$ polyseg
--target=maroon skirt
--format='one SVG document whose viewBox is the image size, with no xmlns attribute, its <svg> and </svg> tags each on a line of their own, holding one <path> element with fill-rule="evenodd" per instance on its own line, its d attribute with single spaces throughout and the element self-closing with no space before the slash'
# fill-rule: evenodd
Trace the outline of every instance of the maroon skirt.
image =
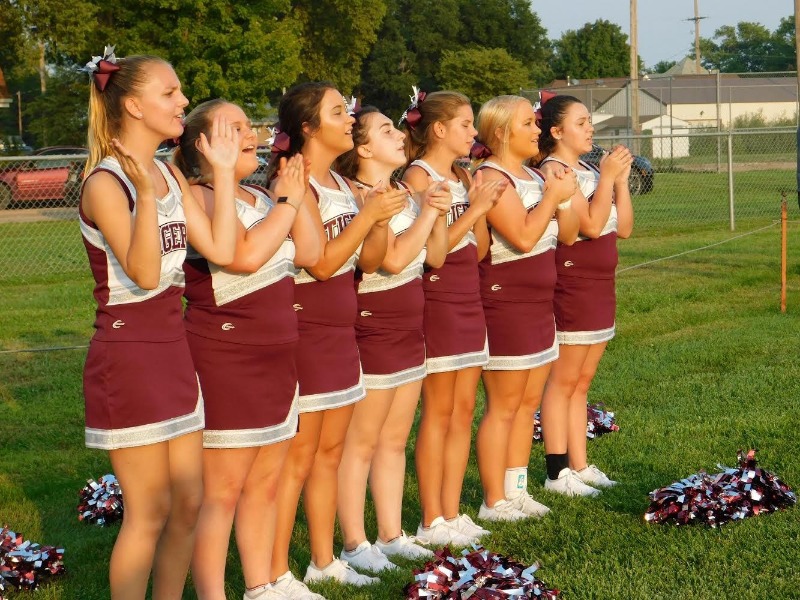
<svg viewBox="0 0 800 600">
<path fill-rule="evenodd" d="M 423 312 L 425 303 L 421 279 L 415 279 L 405 284 L 388 290 L 358 294 L 359 312 L 355 327 L 358 346 L 366 389 L 390 389 L 425 378 L 425 348 L 423 332 Z"/>
<path fill-rule="evenodd" d="M 493 301 L 484 299 L 483 304 L 487 327 L 489 354 L 489 360 L 485 370 L 527 370 L 548 364 L 558 358 L 558 348 L 552 302 L 515 302 Z"/>
<path fill-rule="evenodd" d="M 428 373 L 454 371 L 469 367 L 486 365 L 488 358 L 488 352 L 485 319 L 480 295 L 477 291 L 473 294 L 437 294 L 433 297 L 426 296 L 424 315 L 424 329 L 426 352 L 426 368 Z"/>
<path fill-rule="evenodd" d="M 556 284 L 554 303 L 554 310 L 559 343 L 570 345 L 589 345 L 608 341 L 615 336 L 615 314 L 616 306 L 615 283 L 614 278 L 595 279 L 559 274 Z"/>
<path fill-rule="evenodd" d="M 88 352 L 83 377 L 86 422 L 85 437 L 87 447 L 109 450 L 147 445 L 161 442 L 203 429 L 204 423 L 203 402 L 186 338 L 182 337 L 178 340 L 162 342 L 139 342 L 133 341 L 105 342 L 92 339 Z"/>
<path fill-rule="evenodd" d="M 298 418 L 297 387 L 297 372 L 295 364 L 296 342 L 267 345 L 236 344 L 208 338 L 189 332 L 187 336 L 204 398 L 206 419 L 204 435 L 204 448 L 236 448 L 261 446 L 275 443 L 291 438 L 296 434 Z"/>
</svg>

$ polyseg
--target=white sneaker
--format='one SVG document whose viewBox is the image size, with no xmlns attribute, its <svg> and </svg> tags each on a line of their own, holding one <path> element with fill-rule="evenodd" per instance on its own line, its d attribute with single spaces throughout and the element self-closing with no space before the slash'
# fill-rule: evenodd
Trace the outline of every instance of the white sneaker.
<svg viewBox="0 0 800 600">
<path fill-rule="evenodd" d="M 488 507 L 483 501 L 479 510 L 478 517 L 480 519 L 491 521 L 515 521 L 527 518 L 528 515 L 514 507 L 510 501 L 505 500 L 498 500 L 492 507 Z"/>
<path fill-rule="evenodd" d="M 455 528 L 462 533 L 475 538 L 479 538 L 486 535 L 488 535 L 492 532 L 476 524 L 466 513 L 461 513 L 454 519 L 446 521 L 449 525 Z"/>
<path fill-rule="evenodd" d="M 342 550 L 340 558 L 355 567 L 371 572 L 376 573 L 387 570 L 397 569 L 399 567 L 391 562 L 378 546 L 370 544 L 366 539 L 358 545 L 353 551 Z"/>
<path fill-rule="evenodd" d="M 341 583 L 359 586 L 371 585 L 380 581 L 378 577 L 371 577 L 357 573 L 346 561 L 335 558 L 330 564 L 320 570 L 312 561 L 309 565 L 303 581 L 307 583 L 332 579 Z"/>
<path fill-rule="evenodd" d="M 604 487 L 606 488 L 615 486 L 618 482 L 608 478 L 607 475 L 594 465 L 590 465 L 575 473 L 586 484 L 597 487 Z"/>
<path fill-rule="evenodd" d="M 411 559 L 426 558 L 434 556 L 434 553 L 418 544 L 416 538 L 407 536 L 404 531 L 400 533 L 402 534 L 390 542 L 386 543 L 378 538 L 374 544 L 385 556 L 397 556 Z"/>
<path fill-rule="evenodd" d="M 468 546 L 477 541 L 475 536 L 465 534 L 445 521 L 444 517 L 440 516 L 432 520 L 430 527 L 424 527 L 420 524 L 417 531 L 416 538 L 420 543 L 431 544 L 437 546 L 451 545 L 460 546 Z"/>
<path fill-rule="evenodd" d="M 287 596 L 276 590 L 274 588 L 271 584 L 266 584 L 248 591 L 243 595 L 243 600 L 286 600 Z"/>
<path fill-rule="evenodd" d="M 531 495 L 526 491 L 519 492 L 508 498 L 513 507 L 531 517 L 542 517 L 551 511 L 549 508 L 533 499 Z"/>
<path fill-rule="evenodd" d="M 594 496 L 599 495 L 600 491 L 584 483 L 576 472 L 566 467 L 560 471 L 557 479 L 553 480 L 546 478 L 544 485 L 545 489 L 563 494 L 569 496 Z"/>
<path fill-rule="evenodd" d="M 272 584 L 273 589 L 281 593 L 286 598 L 290 598 L 294 600 L 326 600 L 325 597 L 312 591 L 302 582 L 296 579 L 291 571 L 287 571 Z"/>
</svg>

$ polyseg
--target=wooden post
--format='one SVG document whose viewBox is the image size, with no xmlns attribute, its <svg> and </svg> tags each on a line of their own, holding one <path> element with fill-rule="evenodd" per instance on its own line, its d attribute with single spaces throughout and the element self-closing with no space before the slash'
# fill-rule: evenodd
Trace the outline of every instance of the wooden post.
<svg viewBox="0 0 800 600">
<path fill-rule="evenodd" d="M 786 190 L 782 191 L 781 212 L 781 291 L 780 308 L 782 313 L 786 313 L 787 281 L 787 222 L 788 218 L 787 195 Z"/>
</svg>

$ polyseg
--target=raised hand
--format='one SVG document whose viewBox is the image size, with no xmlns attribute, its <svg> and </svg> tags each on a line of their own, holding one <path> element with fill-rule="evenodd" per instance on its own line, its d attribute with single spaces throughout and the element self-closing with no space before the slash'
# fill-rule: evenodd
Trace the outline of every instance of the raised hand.
<svg viewBox="0 0 800 600">
<path fill-rule="evenodd" d="M 629 149 L 622 145 L 618 145 L 613 147 L 611 151 L 602 157 L 599 164 L 601 175 L 606 173 L 616 180 L 625 173 L 629 173 L 633 158 Z"/>
<path fill-rule="evenodd" d="M 301 154 L 298 153 L 287 160 L 285 157 L 280 159 L 278 174 L 278 178 L 274 190 L 275 195 L 279 197 L 285 196 L 291 199 L 297 204 L 301 201 L 306 191 L 308 184 L 308 173 L 306 169 L 306 162 Z"/>
<path fill-rule="evenodd" d="M 202 131 L 198 140 L 198 149 L 206 159 L 212 168 L 233 169 L 237 161 L 240 152 L 239 133 L 231 125 L 224 116 L 218 114 L 214 117 L 209 138 Z"/>
<path fill-rule="evenodd" d="M 483 174 L 479 169 L 473 178 L 473 182 L 468 194 L 469 202 L 471 207 L 476 207 L 484 215 L 495 206 L 508 185 L 508 180 L 504 179 L 500 179 L 484 181 Z"/>
<path fill-rule="evenodd" d="M 379 183 L 369 191 L 364 200 L 362 211 L 375 222 L 380 223 L 387 221 L 404 209 L 407 203 L 407 193 L 405 189 L 388 189 L 381 183 Z"/>
<path fill-rule="evenodd" d="M 441 215 L 445 215 L 449 212 L 452 202 L 452 195 L 449 186 L 446 182 L 434 182 L 422 193 L 422 198 L 423 206 L 427 205 L 438 211 Z"/>
<path fill-rule="evenodd" d="M 148 196 L 155 197 L 155 187 L 151 176 L 147 168 L 124 147 L 118 139 L 114 138 L 111 142 L 115 151 L 115 155 L 123 171 L 127 177 L 132 183 L 137 193 L 137 197 Z"/>
</svg>

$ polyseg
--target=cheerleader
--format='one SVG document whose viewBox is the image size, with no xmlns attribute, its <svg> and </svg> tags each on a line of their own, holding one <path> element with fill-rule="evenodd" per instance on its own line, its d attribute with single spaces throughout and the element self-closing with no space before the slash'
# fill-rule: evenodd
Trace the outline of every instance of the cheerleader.
<svg viewBox="0 0 800 600">
<path fill-rule="evenodd" d="M 495 204 L 507 185 L 505 180 L 484 181 L 480 172 L 473 182 L 466 171 L 454 162 L 469 153 L 477 133 L 473 125 L 473 113 L 468 98 L 457 92 L 442 91 L 429 94 L 417 93 L 402 119 L 406 129 L 406 156 L 409 164 L 403 179 L 413 191 L 424 191 L 433 182 L 447 182 L 454 199 L 448 217 L 448 254 L 444 266 L 426 272 L 422 281 L 425 295 L 424 326 L 427 375 L 422 386 L 422 413 L 416 448 L 416 464 L 422 508 L 422 521 L 416 535 L 435 544 L 466 545 L 488 532 L 460 511 L 461 491 L 469 455 L 476 390 L 481 369 L 488 361 L 486 329 L 479 289 L 478 262 L 486 253 L 489 243 L 485 215 Z"/>
<path fill-rule="evenodd" d="M 446 216 L 450 208 L 451 195 L 445 184 L 434 183 L 415 200 L 407 193 L 405 210 L 391 218 L 387 254 L 380 268 L 375 274 L 364 274 L 358 282 L 358 313 L 356 333 L 367 392 L 366 398 L 356 405 L 348 431 L 339 472 L 338 512 L 344 547 L 341 558 L 356 567 L 374 572 L 398 568 L 387 557 L 421 558 L 434 555 L 404 534 L 401 525 L 402 498 L 405 480 L 405 448 L 416 410 L 425 369 L 422 274 L 424 264 L 441 267 L 447 254 Z M 353 128 L 354 148 L 337 160 L 337 172 L 353 180 L 362 194 L 383 185 L 405 190 L 404 184 L 392 181 L 392 172 L 405 165 L 404 134 L 395 128 L 391 120 L 372 106 L 356 112 Z M 365 497 L 368 478 L 378 520 L 378 538 L 373 546 L 367 539 L 364 524 Z"/>
<path fill-rule="evenodd" d="M 221 114 L 198 142 L 198 149 L 217 178 L 213 211 L 206 212 L 193 196 L 183 175 L 154 157 L 162 141 L 182 135 L 186 98 L 173 68 L 160 58 L 140 55 L 117 60 L 109 46 L 104 55 L 87 64 L 93 79 L 90 94 L 88 143 L 89 152 L 79 210 L 81 231 L 96 284 L 94 294 L 98 307 L 83 377 L 86 417 L 86 446 L 109 450 L 111 463 L 125 496 L 125 515 L 110 560 L 110 590 L 113 599 L 144 599 L 153 570 L 152 597 L 158 599 L 181 597 L 192 551 L 195 525 L 202 496 L 202 433 L 205 413 L 182 320 L 183 265 L 188 243 L 211 260 L 224 265 L 233 261 L 236 231 L 233 170 L 238 152 L 238 134 Z"/>
<path fill-rule="evenodd" d="M 225 598 L 225 568 L 231 527 L 235 519 L 237 544 L 246 586 L 245 598 L 283 597 L 270 589 L 270 563 L 275 530 L 275 497 L 278 477 L 290 440 L 297 430 L 297 383 L 295 352 L 298 336 L 297 318 L 293 309 L 295 266 L 312 266 L 319 258 L 319 239 L 304 198 L 306 185 L 302 154 L 282 163 L 284 174 L 273 198 L 266 190 L 240 184 L 235 189 L 238 226 L 236 251 L 233 262 L 223 269 L 203 257 L 191 254 L 185 264 L 187 307 L 185 317 L 188 340 L 205 400 L 206 424 L 204 435 L 204 495 L 198 525 L 191 571 L 198 598 Z M 252 174 L 259 167 L 256 158 L 256 136 L 241 108 L 222 99 L 202 103 L 188 115 L 175 160 L 190 182 L 196 198 L 213 211 L 215 175 L 195 145 L 201 133 L 209 130 L 216 115 L 224 117 L 240 133 L 240 150 L 235 168 L 236 182 Z"/>
<path fill-rule="evenodd" d="M 615 332 L 615 271 L 618 260 L 616 238 L 629 238 L 633 227 L 633 214 L 628 184 L 632 160 L 631 152 L 623 146 L 616 146 L 601 159 L 599 169 L 580 160 L 580 155 L 591 150 L 594 129 L 588 109 L 576 98 L 569 96 L 556 96 L 543 103 L 540 148 L 541 167 L 546 176 L 567 167 L 576 173 L 579 187 L 573 198 L 573 207 L 578 216 L 580 235 L 573 246 L 559 245 L 556 250 L 557 279 L 554 302 L 559 344 L 559 358 L 552 367 L 542 402 L 541 416 L 547 472 L 546 488 L 567 495 L 595 496 L 599 488 L 612 486 L 616 483 L 594 465 L 588 465 L 586 452 L 587 396 L 589 388 L 607 344 Z"/>
<path fill-rule="evenodd" d="M 479 470 L 485 498 L 478 515 L 485 520 L 515 520 L 530 516 L 541 517 L 550 510 L 532 498 L 527 489 L 527 471 L 533 436 L 534 418 L 551 364 L 559 355 L 553 310 L 553 296 L 556 278 L 555 251 L 557 241 L 572 245 L 578 234 L 578 218 L 571 208 L 570 198 L 576 189 L 576 176 L 568 168 L 554 169 L 546 184 L 541 172 L 526 167 L 524 163 L 538 154 L 539 131 L 533 107 L 527 99 L 517 96 L 500 96 L 485 103 L 480 110 L 478 122 L 479 158 L 488 158 L 477 167 L 487 181 L 506 179 L 510 184 L 487 216 L 491 237 L 490 250 L 480 264 L 481 294 L 488 332 L 489 360 L 482 375 L 486 396 L 486 408 L 479 427 L 476 441 Z"/>
<path fill-rule="evenodd" d="M 273 167 L 278 159 L 301 153 L 310 164 L 310 188 L 306 195 L 321 243 L 322 256 L 314 266 L 303 269 L 296 279 L 294 308 L 298 317 L 300 337 L 297 354 L 299 389 L 299 431 L 291 443 L 281 476 L 278 492 L 278 522 L 272 561 L 272 573 L 279 576 L 273 587 L 291 598 L 319 598 L 293 577 L 288 564 L 289 547 L 298 501 L 302 490 L 311 543 L 311 561 L 304 578 L 306 582 L 330 579 L 356 585 L 368 585 L 378 579 L 359 574 L 332 554 L 337 493 L 337 473 L 347 430 L 355 403 L 365 396 L 355 332 L 357 308 L 354 277 L 355 266 L 365 273 L 373 273 L 383 262 L 387 247 L 389 219 L 406 208 L 405 190 L 370 193 L 362 204 L 347 183 L 330 169 L 336 158 L 353 148 L 352 130 L 354 121 L 340 93 L 329 83 L 311 82 L 296 86 L 284 94 L 279 107 L 280 133 L 276 140 Z"/>
</svg>

